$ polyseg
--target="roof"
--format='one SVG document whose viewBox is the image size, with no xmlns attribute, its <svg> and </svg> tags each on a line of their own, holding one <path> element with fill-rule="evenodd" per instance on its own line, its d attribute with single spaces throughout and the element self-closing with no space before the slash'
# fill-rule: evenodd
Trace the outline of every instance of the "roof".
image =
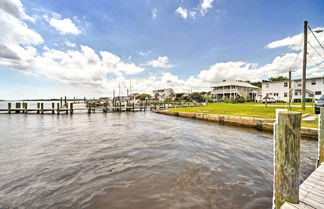
<svg viewBox="0 0 324 209">
<path fill-rule="evenodd" d="M 282 82 L 287 82 L 290 80 L 288 79 L 280 81 L 273 81 L 263 80 L 262 83 L 267 83 Z M 310 78 L 306 78 L 306 80 L 311 80 L 320 79 L 324 79 L 324 77 L 312 77 Z M 303 79 L 292 79 L 292 81 L 300 81 Z"/>
<path fill-rule="evenodd" d="M 211 87 L 215 87 L 230 86 L 238 86 L 245 87 L 254 88 L 258 89 L 259 87 L 252 85 L 246 82 L 244 82 L 233 80 L 228 80 L 230 81 L 225 81 L 218 83 Z"/>
</svg>

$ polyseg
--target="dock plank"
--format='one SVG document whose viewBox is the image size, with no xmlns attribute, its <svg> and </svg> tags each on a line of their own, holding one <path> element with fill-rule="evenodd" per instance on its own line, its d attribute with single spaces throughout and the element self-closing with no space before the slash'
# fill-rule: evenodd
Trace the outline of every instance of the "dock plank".
<svg viewBox="0 0 324 209">
<path fill-rule="evenodd" d="M 287 202 L 282 205 L 281 209 L 301 209 L 299 208 L 311 209 L 315 208 L 316 209 L 324 209 L 324 162 L 300 185 L 299 190 L 299 197 L 300 203 L 298 204 L 292 204 Z"/>
</svg>

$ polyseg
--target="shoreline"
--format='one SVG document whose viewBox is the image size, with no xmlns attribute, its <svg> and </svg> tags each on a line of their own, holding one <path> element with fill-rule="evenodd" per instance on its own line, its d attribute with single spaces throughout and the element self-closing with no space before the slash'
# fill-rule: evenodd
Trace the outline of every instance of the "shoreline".
<svg viewBox="0 0 324 209">
<path fill-rule="evenodd" d="M 270 132 L 274 133 L 273 132 L 273 124 L 275 121 L 275 119 L 268 119 L 248 117 L 234 116 L 215 114 L 203 113 L 183 112 L 179 112 L 167 110 L 153 110 L 153 112 L 161 114 L 162 114 L 181 117 L 201 120 L 205 120 L 215 122 L 219 124 L 225 125 L 244 126 L 242 127 L 256 128 L 254 129 Z M 318 136 L 318 129 L 316 128 L 301 127 L 301 136 L 304 137 L 310 138 L 314 140 L 317 140 Z"/>
</svg>

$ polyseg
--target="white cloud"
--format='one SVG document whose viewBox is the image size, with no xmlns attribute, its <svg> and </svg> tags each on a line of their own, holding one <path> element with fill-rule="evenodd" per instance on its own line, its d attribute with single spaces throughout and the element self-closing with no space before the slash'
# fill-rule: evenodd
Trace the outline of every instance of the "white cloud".
<svg viewBox="0 0 324 209">
<path fill-rule="evenodd" d="M 144 57 L 149 55 L 151 52 L 151 50 L 147 50 L 149 51 L 141 51 L 140 50 L 139 55 Z"/>
<path fill-rule="evenodd" d="M 203 0 L 200 6 L 200 11 L 202 15 L 205 15 L 209 8 L 210 9 L 212 8 L 212 4 L 214 0 Z"/>
<path fill-rule="evenodd" d="M 177 7 L 179 8 L 176 10 L 176 14 L 177 12 L 183 19 L 187 19 L 188 15 L 188 10 L 181 7 Z"/>
<path fill-rule="evenodd" d="M 76 47 L 76 44 L 72 42 L 68 41 L 63 42 L 69 47 Z"/>
<path fill-rule="evenodd" d="M 166 68 L 170 68 L 174 66 L 174 65 L 169 64 L 169 60 L 167 56 L 159 56 L 156 60 L 152 60 L 147 62 L 146 65 L 152 66 L 153 67 Z"/>
<path fill-rule="evenodd" d="M 158 13 L 158 9 L 154 8 L 152 11 L 152 19 L 156 19 Z"/>
<path fill-rule="evenodd" d="M 77 27 L 72 21 L 71 19 L 67 18 L 61 19 L 51 18 L 49 22 L 49 24 L 55 28 L 59 33 L 64 34 L 73 34 L 77 35 L 81 33 L 81 32 Z"/>
</svg>

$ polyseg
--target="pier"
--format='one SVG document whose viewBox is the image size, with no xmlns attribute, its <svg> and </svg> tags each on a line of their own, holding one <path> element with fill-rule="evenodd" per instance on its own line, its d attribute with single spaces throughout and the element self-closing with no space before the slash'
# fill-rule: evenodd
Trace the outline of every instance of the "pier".
<svg viewBox="0 0 324 209">
<path fill-rule="evenodd" d="M 30 113 L 43 114 L 47 113 L 52 114 L 72 114 L 76 111 L 81 112 L 94 113 L 97 111 L 105 113 L 110 112 L 146 111 L 149 110 L 157 110 L 173 108 L 186 107 L 193 107 L 202 106 L 202 103 L 190 102 L 144 102 L 137 104 L 128 102 L 124 104 L 118 103 L 99 103 L 88 101 L 85 102 L 85 107 L 75 107 L 74 104 L 76 103 L 67 103 L 65 98 L 64 105 L 62 101 L 56 103 L 52 102 L 45 107 L 44 103 L 37 103 L 35 107 L 29 107 L 28 103 L 22 102 L 12 103 L 8 103 L 7 108 L 1 108 L 0 113 L 6 113 L 10 114 L 15 113 L 23 113 L 25 114 Z"/>
<path fill-rule="evenodd" d="M 274 208 L 289 209 L 301 209 L 299 208 L 311 209 L 324 208 L 324 108 L 321 108 L 319 119 L 318 154 L 318 161 L 313 163 L 316 167 L 309 177 L 300 185 L 300 133 L 301 113 L 295 112 L 279 112 L 277 116 L 277 121 L 275 124 L 275 134 L 274 138 L 275 142 L 274 151 L 275 156 L 274 177 Z"/>
</svg>

